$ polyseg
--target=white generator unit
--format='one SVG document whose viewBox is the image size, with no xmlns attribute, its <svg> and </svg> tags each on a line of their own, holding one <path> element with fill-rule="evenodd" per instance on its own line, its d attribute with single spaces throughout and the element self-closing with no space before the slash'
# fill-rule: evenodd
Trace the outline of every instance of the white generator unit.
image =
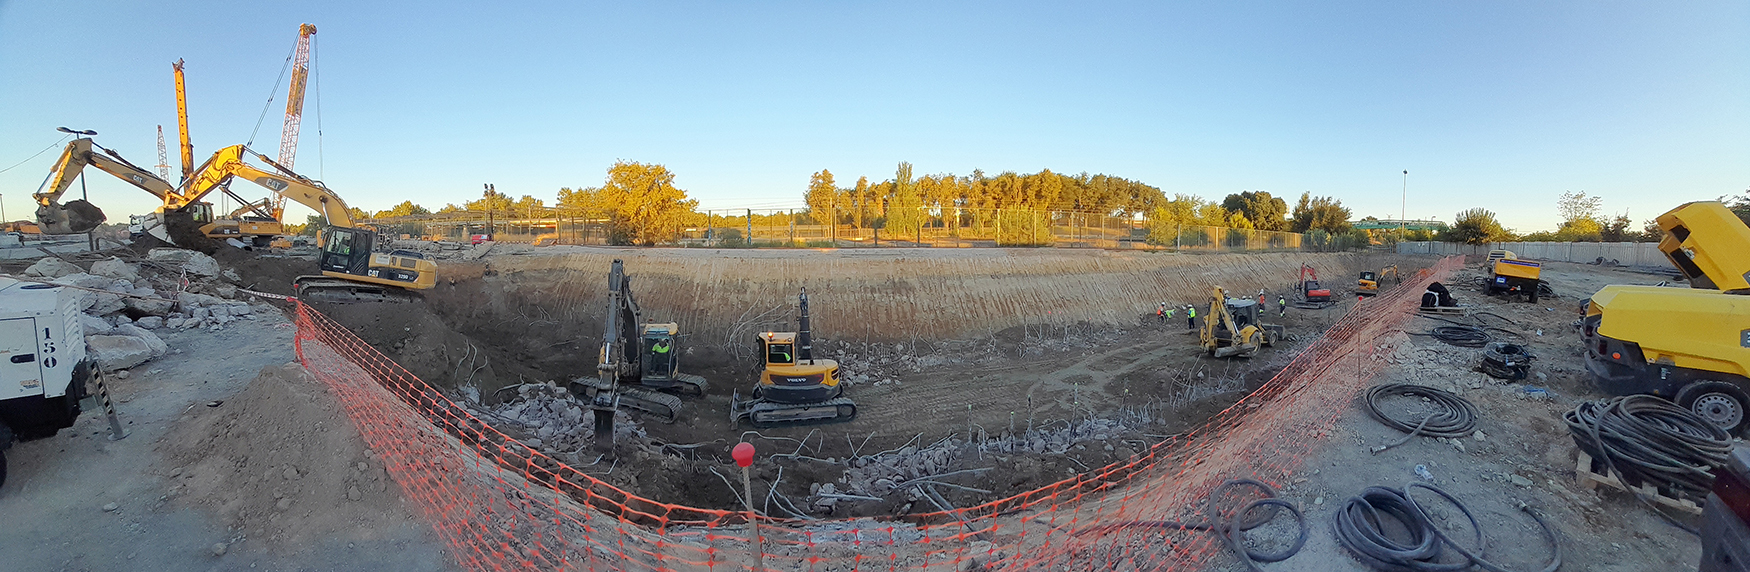
<svg viewBox="0 0 1750 572">
<path fill-rule="evenodd" d="M 53 285 L 0 278 L 0 484 L 4 483 L 6 472 L 4 451 L 15 440 L 28 440 L 54 436 L 60 429 L 72 426 L 80 411 L 79 401 L 86 396 L 85 386 L 92 373 L 93 364 L 87 359 L 82 325 L 78 318 L 89 293 Z"/>
</svg>

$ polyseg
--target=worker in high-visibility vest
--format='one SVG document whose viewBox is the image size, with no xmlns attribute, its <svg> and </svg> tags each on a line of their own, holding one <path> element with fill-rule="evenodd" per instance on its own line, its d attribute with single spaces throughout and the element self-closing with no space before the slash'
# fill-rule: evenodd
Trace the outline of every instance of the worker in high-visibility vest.
<svg viewBox="0 0 1750 572">
<path fill-rule="evenodd" d="M 1194 305 L 1187 304 L 1186 306 L 1188 318 L 1188 329 L 1193 330 L 1196 328 L 1196 311 Z"/>
<path fill-rule="evenodd" d="M 1157 309 L 1157 317 L 1160 323 L 1164 324 L 1168 315 L 1166 302 L 1161 302 Z"/>
<path fill-rule="evenodd" d="M 1281 317 L 1285 317 L 1287 304 L 1285 296 L 1279 294 L 1278 302 L 1280 314 L 1278 315 Z"/>
</svg>

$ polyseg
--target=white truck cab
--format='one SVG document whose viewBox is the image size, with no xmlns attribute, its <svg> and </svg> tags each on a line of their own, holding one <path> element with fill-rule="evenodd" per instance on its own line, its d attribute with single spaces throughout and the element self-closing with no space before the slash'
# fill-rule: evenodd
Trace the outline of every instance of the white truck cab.
<svg viewBox="0 0 1750 572">
<path fill-rule="evenodd" d="M 0 484 L 4 483 L 6 473 L 4 451 L 15 440 L 28 440 L 48 437 L 73 424 L 80 411 L 79 400 L 86 396 L 85 386 L 92 373 L 93 364 L 87 359 L 82 326 L 77 317 L 88 293 L 54 285 L 0 278 Z"/>
</svg>

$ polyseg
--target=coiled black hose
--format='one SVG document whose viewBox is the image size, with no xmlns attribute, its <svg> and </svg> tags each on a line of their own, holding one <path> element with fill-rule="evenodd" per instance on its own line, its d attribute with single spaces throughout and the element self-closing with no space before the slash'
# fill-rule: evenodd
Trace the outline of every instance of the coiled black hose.
<svg viewBox="0 0 1750 572">
<path fill-rule="evenodd" d="M 1463 398 L 1446 391 L 1426 386 L 1400 383 L 1390 383 L 1372 387 L 1363 395 L 1368 413 L 1383 424 L 1403 432 L 1437 437 L 1454 438 L 1468 437 L 1475 431 L 1478 412 L 1474 405 Z M 1387 414 L 1378 406 L 1381 398 L 1391 395 L 1402 395 L 1408 397 L 1426 399 L 1436 410 L 1418 419 L 1398 419 Z"/>
<path fill-rule="evenodd" d="M 1455 572 L 1476 566 L 1492 572 L 1510 572 L 1501 566 L 1486 559 L 1483 529 L 1471 510 L 1452 495 L 1436 487 L 1421 483 L 1410 483 L 1401 490 L 1379 487 L 1369 487 L 1340 506 L 1333 522 L 1334 532 L 1340 543 L 1365 564 L 1377 570 L 1400 572 Z M 1455 542 L 1431 522 L 1426 512 L 1409 492 L 1417 487 L 1437 494 L 1455 507 L 1467 518 L 1474 533 L 1471 545 L 1476 547 L 1474 551 Z M 1518 506 L 1539 524 L 1552 548 L 1551 560 L 1541 572 L 1553 572 L 1562 565 L 1562 552 L 1555 531 L 1536 510 L 1522 503 Z M 1381 527 L 1382 516 L 1398 520 L 1408 539 L 1394 539 Z M 1456 560 L 1444 554 L 1447 547 L 1464 559 Z"/>
<path fill-rule="evenodd" d="M 1076 531 L 1076 536 L 1128 528 L 1156 528 L 1186 530 L 1205 530 L 1216 532 L 1227 549 L 1244 563 L 1249 571 L 1261 572 L 1257 562 L 1279 562 L 1290 558 L 1303 547 L 1309 536 L 1308 524 L 1303 515 L 1293 503 L 1276 497 L 1276 491 L 1268 485 L 1252 479 L 1237 479 L 1226 481 L 1212 490 L 1205 503 L 1205 521 L 1188 523 L 1172 521 L 1137 521 L 1100 525 Z M 1275 553 L 1263 552 L 1247 547 L 1242 533 L 1263 525 L 1274 519 L 1278 513 L 1277 509 L 1284 509 L 1293 516 L 1299 528 L 1297 537 L 1289 547 Z M 1225 491 L 1235 487 L 1253 487 L 1260 491 L 1262 498 L 1255 499 L 1225 514 L 1218 501 Z"/>
<path fill-rule="evenodd" d="M 1483 328 L 1470 326 L 1437 326 L 1431 330 L 1429 334 L 1438 340 L 1454 346 L 1473 348 L 1480 348 L 1492 341 L 1492 337 Z"/>
<path fill-rule="evenodd" d="M 1726 464 L 1732 446 L 1730 434 L 1688 410 L 1661 398 L 1647 395 L 1632 395 L 1584 402 L 1563 415 L 1577 446 L 1593 458 L 1602 460 L 1609 471 L 1619 474 L 1628 486 L 1647 485 L 1670 489 L 1682 496 L 1702 499 L 1711 488 L 1714 479 L 1712 471 Z M 1669 517 L 1637 492 L 1635 496 L 1679 528 L 1695 533 L 1694 528 Z"/>
</svg>

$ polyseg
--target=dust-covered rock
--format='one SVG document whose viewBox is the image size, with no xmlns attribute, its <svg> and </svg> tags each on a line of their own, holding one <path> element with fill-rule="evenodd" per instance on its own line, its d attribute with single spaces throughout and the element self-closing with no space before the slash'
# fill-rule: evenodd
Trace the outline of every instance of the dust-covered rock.
<svg viewBox="0 0 1750 572">
<path fill-rule="evenodd" d="M 114 325 L 102 318 L 81 312 L 78 316 L 78 320 L 81 324 L 84 335 L 98 335 L 109 334 L 114 329 Z"/>
<path fill-rule="evenodd" d="M 148 316 L 138 319 L 135 324 L 140 327 L 149 330 L 157 329 L 163 326 L 164 318 L 157 316 Z"/>
<path fill-rule="evenodd" d="M 134 324 L 124 324 L 116 327 L 113 333 L 117 335 L 125 335 L 138 338 L 145 342 L 151 350 L 153 357 L 161 356 L 168 352 L 168 345 L 155 334 Z"/>
<path fill-rule="evenodd" d="M 219 275 L 221 268 L 217 261 L 210 256 L 196 251 L 173 248 L 154 248 L 148 252 L 148 259 L 153 261 L 178 264 L 181 270 L 185 271 L 192 275 L 203 277 L 214 277 Z"/>
<path fill-rule="evenodd" d="M 45 257 L 33 264 L 24 271 L 25 276 L 30 276 L 51 279 L 55 279 L 70 275 L 84 272 L 80 267 L 55 257 Z"/>
<path fill-rule="evenodd" d="M 93 263 L 88 272 L 94 275 L 124 280 L 131 282 L 139 278 L 138 270 L 132 265 L 115 257 Z"/>
<path fill-rule="evenodd" d="M 147 315 L 163 317 L 170 312 L 174 305 L 173 301 L 157 298 L 149 298 L 129 297 L 122 300 L 125 307 Z"/>
<path fill-rule="evenodd" d="M 144 340 L 138 337 L 125 335 L 95 335 L 86 337 L 87 351 L 100 369 L 107 372 L 134 367 L 151 359 L 154 355 L 152 347 Z"/>
</svg>

